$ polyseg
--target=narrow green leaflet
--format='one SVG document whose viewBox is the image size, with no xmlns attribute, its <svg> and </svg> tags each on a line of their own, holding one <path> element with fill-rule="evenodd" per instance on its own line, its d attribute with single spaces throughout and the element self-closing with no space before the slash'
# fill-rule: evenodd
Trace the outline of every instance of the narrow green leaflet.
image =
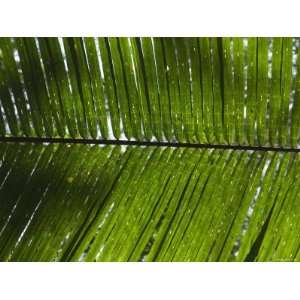
<svg viewBox="0 0 300 300">
<path fill-rule="evenodd" d="M 162 44 L 162 38 L 153 38 L 152 40 L 154 52 L 155 64 L 157 76 L 159 98 L 160 100 L 161 113 L 163 128 L 164 135 L 167 141 L 173 141 L 174 137 L 174 132 L 173 128 L 171 115 L 169 91 L 167 80 L 167 76 L 168 68 L 167 64 L 165 60 L 164 51 Z"/>
<path fill-rule="evenodd" d="M 164 56 L 166 64 L 166 71 L 165 69 L 167 79 L 170 102 L 169 107 L 171 114 L 173 128 L 176 139 L 181 142 L 185 141 L 183 130 L 183 122 L 182 115 L 184 110 L 183 103 L 184 99 L 181 99 L 179 87 L 178 73 L 179 73 L 177 61 L 176 53 L 174 45 L 174 38 L 165 38 L 167 39 L 162 39 L 162 41 L 164 52 Z"/>
<path fill-rule="evenodd" d="M 213 93 L 212 86 L 212 70 L 211 55 L 210 38 L 199 38 L 199 45 L 201 65 L 202 92 L 203 103 L 205 103 L 203 106 L 203 121 L 204 131 L 206 135 L 207 139 L 209 143 L 215 143 L 215 138 L 213 134 L 214 126 L 213 114 L 214 112 L 214 101 L 212 91 Z"/>
<path fill-rule="evenodd" d="M 257 92 L 256 90 L 257 99 L 256 112 L 256 116 L 258 140 L 258 145 L 265 145 L 267 137 L 266 129 L 266 122 L 268 91 L 268 39 L 264 38 L 258 38 L 257 45 L 257 82 L 256 86 Z"/>
<path fill-rule="evenodd" d="M 84 49 L 87 56 L 87 62 L 89 69 L 88 68 L 91 84 L 92 92 L 94 96 L 94 105 L 96 114 L 96 118 L 98 122 L 100 129 L 101 133 L 101 137 L 106 139 L 108 136 L 108 131 L 107 118 L 105 104 L 105 98 L 103 86 L 103 79 L 101 74 L 101 70 L 99 64 L 97 49 L 96 43 L 94 38 L 84 38 Z"/>
<path fill-rule="evenodd" d="M 163 132 L 161 116 L 161 108 L 158 87 L 157 73 L 154 54 L 153 49 L 153 44 L 151 38 L 141 38 L 136 42 L 139 46 L 141 63 L 143 70 L 144 82 L 147 93 L 149 104 L 149 110 L 153 133 L 157 140 L 161 141 L 162 139 Z"/>
</svg>

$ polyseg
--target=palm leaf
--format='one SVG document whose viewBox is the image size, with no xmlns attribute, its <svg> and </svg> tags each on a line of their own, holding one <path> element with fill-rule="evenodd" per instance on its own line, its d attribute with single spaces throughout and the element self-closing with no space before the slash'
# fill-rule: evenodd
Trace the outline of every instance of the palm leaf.
<svg viewBox="0 0 300 300">
<path fill-rule="evenodd" d="M 290 38 L 109 38 L 0 38 L 0 260 L 9 261 L 298 261 L 300 241 L 299 230 L 299 134 L 299 39 Z"/>
</svg>

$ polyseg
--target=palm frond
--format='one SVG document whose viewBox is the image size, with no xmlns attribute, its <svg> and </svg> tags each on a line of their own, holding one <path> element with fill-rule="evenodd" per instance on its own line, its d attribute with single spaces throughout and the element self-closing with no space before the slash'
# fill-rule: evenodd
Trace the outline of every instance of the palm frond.
<svg viewBox="0 0 300 300">
<path fill-rule="evenodd" d="M 300 81 L 299 38 L 105 38 L 0 38 L 0 45 L 0 235 L 0 260 L 7 261 L 255 261 L 299 261 L 299 149 L 300 130 L 299 87 Z M 112 145 L 74 145 L 81 142 L 87 143 L 100 143 Z"/>
</svg>

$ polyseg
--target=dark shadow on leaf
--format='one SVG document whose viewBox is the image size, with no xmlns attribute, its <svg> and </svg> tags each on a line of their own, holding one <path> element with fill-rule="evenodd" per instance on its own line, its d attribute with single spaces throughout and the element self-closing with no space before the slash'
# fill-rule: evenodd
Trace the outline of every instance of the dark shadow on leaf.
<svg viewBox="0 0 300 300">
<path fill-rule="evenodd" d="M 0 259 L 2 261 L 11 260 L 9 261 L 61 260 L 63 256 L 68 257 L 67 250 L 73 249 L 82 230 L 92 221 L 91 217 L 101 208 L 105 200 L 105 186 L 109 184 L 110 179 L 104 168 L 97 168 L 97 158 L 98 150 L 92 154 L 92 147 L 61 146 L 56 149 L 52 146 L 16 145 L 12 144 L 7 147 L 3 163 L 0 169 Z"/>
</svg>

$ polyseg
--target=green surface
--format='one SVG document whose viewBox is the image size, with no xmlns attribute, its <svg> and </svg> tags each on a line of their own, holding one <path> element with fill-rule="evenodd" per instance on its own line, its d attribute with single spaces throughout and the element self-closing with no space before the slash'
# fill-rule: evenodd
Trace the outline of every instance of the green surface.
<svg viewBox="0 0 300 300">
<path fill-rule="evenodd" d="M 77 38 L 0 38 L 0 150 L 0 261 L 300 261 L 300 199 L 299 152 L 292 152 L 288 148 L 298 148 L 300 135 L 300 116 L 299 101 L 300 81 L 299 38 L 181 38 L 119 37 Z M 37 144 L 4 141 L 3 137 L 39 137 L 136 141 L 137 146 L 99 146 L 66 144 Z M 177 147 L 176 143 L 228 145 L 223 149 L 214 149 Z M 148 146 L 137 145 L 143 141 L 173 142 L 175 147 Z M 252 146 L 253 150 L 229 149 L 233 145 Z M 268 151 L 261 151 L 260 146 L 271 147 Z M 273 152 L 272 147 L 283 148 Z"/>
<path fill-rule="evenodd" d="M 0 133 L 6 136 L 21 136 L 132 139 L 143 141 L 157 140 L 162 141 L 266 146 L 297 147 L 300 136 L 299 124 L 300 112 L 298 103 L 299 85 L 298 73 L 300 62 L 298 58 L 299 38 L 119 38 L 0 38 L 1 65 L 0 70 L 1 104 Z"/>
<path fill-rule="evenodd" d="M 299 154 L 220 150 L 184 149 L 179 148 L 118 146 L 58 145 L 0 144 L 1 155 L 0 194 L 1 201 L 0 222 L 0 259 L 6 261 L 177 261 L 242 261 L 246 260 L 267 261 L 292 261 L 299 259 L 299 220 L 300 206 L 295 200 L 300 197 Z M 259 239 L 263 233 L 264 239 Z"/>
</svg>

